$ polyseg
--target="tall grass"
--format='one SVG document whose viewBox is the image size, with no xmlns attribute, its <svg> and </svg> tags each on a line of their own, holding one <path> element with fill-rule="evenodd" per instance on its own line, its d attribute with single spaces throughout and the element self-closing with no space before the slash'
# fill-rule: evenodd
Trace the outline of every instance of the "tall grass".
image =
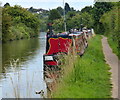
<svg viewBox="0 0 120 100">
<path fill-rule="evenodd" d="M 60 84 L 59 82 L 55 91 L 53 91 L 52 98 L 111 98 L 111 86 L 110 77 L 111 73 L 109 71 L 110 68 L 106 63 L 104 59 L 103 50 L 102 52 L 101 37 L 99 36 L 95 36 L 95 37 L 89 40 L 89 46 L 86 51 L 82 58 L 78 57 L 73 61 L 69 61 L 71 62 L 63 68 L 67 69 L 63 72 L 66 73 L 68 73 L 63 75 L 63 78 L 61 78 Z"/>
<path fill-rule="evenodd" d="M 20 98 L 21 97 L 21 93 L 20 93 L 20 79 L 21 79 L 21 74 L 20 71 L 17 68 L 20 67 L 19 59 L 17 59 L 15 60 L 15 59 L 13 59 L 10 61 L 10 66 L 12 71 L 13 71 L 13 74 L 9 74 L 9 78 L 10 78 L 10 86 L 13 87 L 11 89 L 13 89 L 11 90 L 11 94 L 13 98 Z M 5 71 L 7 71 L 7 69 L 5 68 Z M 8 95 L 9 96 L 9 94 Z M 6 72 L 7 73 L 7 72 Z"/>
</svg>

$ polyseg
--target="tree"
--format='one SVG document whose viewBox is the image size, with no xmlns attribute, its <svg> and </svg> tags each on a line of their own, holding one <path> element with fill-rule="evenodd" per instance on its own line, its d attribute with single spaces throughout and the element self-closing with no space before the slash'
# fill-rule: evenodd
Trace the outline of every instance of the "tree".
<svg viewBox="0 0 120 100">
<path fill-rule="evenodd" d="M 64 22 L 63 18 L 55 20 L 54 19 L 53 25 L 53 29 L 56 31 L 64 31 Z"/>
<path fill-rule="evenodd" d="M 71 9 L 68 3 L 65 3 L 65 12 L 67 15 L 68 11 L 71 11 Z"/>
<path fill-rule="evenodd" d="M 105 30 L 104 34 L 106 35 L 111 34 L 115 36 L 111 36 L 115 39 L 113 40 L 118 40 L 116 39 L 120 36 L 118 36 L 119 31 L 119 27 L 118 24 L 119 26 L 118 22 L 120 22 L 118 20 L 119 16 L 118 18 L 119 14 L 118 16 L 119 12 L 118 14 L 118 9 L 119 8 L 115 7 L 110 11 L 108 12 L 103 15 L 102 16 L 100 20 L 100 21 L 104 26 Z"/>
<path fill-rule="evenodd" d="M 63 15 L 63 11 L 64 12 L 62 7 L 57 7 L 58 12 L 62 15 Z"/>
<path fill-rule="evenodd" d="M 10 33 L 10 28 L 12 25 L 11 16 L 10 16 L 5 12 L 7 11 L 3 9 L 2 18 L 2 36 L 3 42 L 6 41 L 7 38 L 9 33 Z"/>
<path fill-rule="evenodd" d="M 50 13 L 48 19 L 49 17 L 49 20 L 53 21 L 54 20 L 62 18 L 61 17 L 60 13 L 57 11 L 59 10 L 53 9 L 49 11 L 51 12 Z"/>
<path fill-rule="evenodd" d="M 92 6 L 87 6 L 81 10 L 82 13 L 87 12 L 91 14 L 93 9 Z"/>
<path fill-rule="evenodd" d="M 103 14 L 111 10 L 113 6 L 114 5 L 110 2 L 96 2 L 94 5 L 93 10 L 94 24 L 94 28 L 96 33 L 102 33 L 104 28 L 100 26 L 103 24 L 100 23 L 100 19 Z"/>
<path fill-rule="evenodd" d="M 94 20 L 92 15 L 86 12 L 85 12 L 81 14 L 82 21 L 81 25 L 82 24 L 88 28 L 92 28 L 94 23 Z"/>
<path fill-rule="evenodd" d="M 113 5 L 111 4 L 113 3 L 107 2 L 96 2 L 94 5 L 94 15 L 95 21 L 99 22 L 101 16 L 106 12 L 111 10 Z"/>
<path fill-rule="evenodd" d="M 11 4 L 7 3 L 3 6 L 6 7 L 10 7 L 10 5 Z"/>
<path fill-rule="evenodd" d="M 5 42 L 9 40 L 20 39 L 24 37 L 24 38 L 28 37 L 37 36 L 40 26 L 40 22 L 37 15 L 35 14 L 33 14 L 26 10 L 26 9 L 16 5 L 13 7 L 7 7 L 3 8 L 2 19 L 2 34 L 3 32 L 2 37 L 3 35 L 2 39 L 4 43 Z"/>
<path fill-rule="evenodd" d="M 28 9 L 28 11 L 33 12 L 33 9 L 35 8 L 31 7 Z"/>
<path fill-rule="evenodd" d="M 72 7 L 71 7 L 71 11 L 77 11 Z"/>
<path fill-rule="evenodd" d="M 76 12 L 72 11 L 69 11 L 67 14 L 68 18 L 71 18 L 76 15 Z"/>
</svg>

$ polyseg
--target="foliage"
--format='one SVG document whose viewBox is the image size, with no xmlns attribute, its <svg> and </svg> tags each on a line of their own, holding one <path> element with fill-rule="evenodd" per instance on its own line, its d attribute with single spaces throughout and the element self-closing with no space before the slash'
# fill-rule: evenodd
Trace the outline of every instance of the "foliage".
<svg viewBox="0 0 120 100">
<path fill-rule="evenodd" d="M 60 32 L 64 30 L 64 19 L 62 18 L 60 19 L 54 20 L 53 27 L 54 31 L 60 31 Z"/>
<path fill-rule="evenodd" d="M 5 7 L 10 6 L 10 5 L 11 4 L 7 3 L 3 6 Z"/>
<path fill-rule="evenodd" d="M 1 14 L 2 16 L 2 11 L 1 2 L 0 3 L 0 43 L 2 39 L 2 17 Z"/>
<path fill-rule="evenodd" d="M 72 7 L 71 7 L 71 11 L 77 11 Z"/>
<path fill-rule="evenodd" d="M 50 10 L 50 14 L 48 19 L 52 21 L 58 19 L 62 18 L 61 17 L 60 13 L 55 9 L 51 9 L 53 10 Z"/>
<path fill-rule="evenodd" d="M 112 9 L 113 5 L 111 2 L 96 2 L 94 5 L 93 10 L 94 24 L 94 28 L 96 33 L 100 34 L 104 31 L 104 27 L 101 26 L 103 26 L 102 23 L 99 22 L 102 15 L 108 11 L 110 11 Z"/>
<path fill-rule="evenodd" d="M 58 12 L 62 15 L 63 15 L 63 11 L 64 12 L 62 7 L 57 7 Z"/>
<path fill-rule="evenodd" d="M 120 60 L 120 54 L 119 56 L 120 51 L 119 50 L 120 48 L 118 42 L 113 40 L 113 39 L 111 35 L 106 37 L 108 37 L 108 42 L 110 46 L 112 49 L 113 53 L 115 53 L 118 57 Z"/>
<path fill-rule="evenodd" d="M 106 13 L 102 16 L 100 20 L 101 22 L 102 24 L 103 22 L 103 27 L 105 27 L 105 29 L 104 33 L 107 37 L 108 35 L 108 42 L 109 42 L 111 47 L 113 48 L 113 52 L 115 52 L 118 56 L 118 49 L 120 49 L 120 45 L 119 47 L 118 42 L 120 42 L 120 35 L 119 31 L 120 32 L 119 25 L 118 21 L 119 23 L 119 13 L 120 9 L 118 9 L 118 6 L 115 6 L 112 10 Z"/>
<path fill-rule="evenodd" d="M 77 14 L 75 14 L 77 15 L 71 18 L 68 18 L 67 21 L 67 25 L 68 29 L 75 28 L 80 28 L 80 23 L 81 15 Z M 79 21 L 78 22 L 78 20 L 79 20 Z"/>
<path fill-rule="evenodd" d="M 7 37 L 8 39 L 9 37 L 10 36 L 6 35 L 10 33 L 10 28 L 12 25 L 11 16 L 7 15 L 9 14 L 4 14 L 4 9 L 3 11 L 2 15 L 3 13 L 2 20 L 2 37 L 3 41 L 6 41 Z"/>
<path fill-rule="evenodd" d="M 110 67 L 106 64 L 102 50 L 101 37 L 99 36 L 97 36 L 89 40 L 89 46 L 86 52 L 83 56 L 82 58 L 78 58 L 74 64 L 73 69 L 72 71 L 67 71 L 71 69 L 71 66 L 65 66 L 67 75 L 64 75 L 59 83 L 58 82 L 57 88 L 53 93 L 53 98 L 111 98 L 111 92 L 110 77 L 111 73 L 109 71 Z M 101 74 L 102 72 L 102 76 Z"/>
<path fill-rule="evenodd" d="M 93 7 L 94 11 L 94 17 L 96 21 L 99 21 L 100 18 L 105 12 L 110 11 L 111 7 L 112 9 L 112 4 L 109 2 L 96 2 L 94 5 L 94 9 Z"/>
<path fill-rule="evenodd" d="M 100 20 L 103 14 L 111 10 L 114 5 L 116 5 L 116 3 L 106 2 L 95 2 L 94 6 L 93 7 L 91 6 L 87 6 L 80 11 L 82 12 L 78 12 L 73 9 L 75 8 L 70 8 L 69 4 L 67 3 L 65 3 L 66 20 L 67 26 L 67 30 L 69 30 L 71 28 L 80 28 L 80 24 L 84 24 L 83 25 L 88 27 L 89 28 L 93 27 L 94 28 L 96 33 L 101 34 L 103 34 L 105 30 L 105 28 L 103 24 Z M 59 21 L 53 21 L 56 25 L 58 24 L 57 22 L 60 22 L 59 26 L 62 26 L 60 24 L 65 25 L 63 23 L 63 22 L 61 22 L 60 21 L 60 19 Z M 64 30 L 61 28 L 63 27 L 61 27 L 59 28 L 58 29 Z M 56 28 L 57 26 L 56 26 L 54 24 L 55 28 L 56 29 L 58 28 Z M 58 8 L 61 9 L 62 11 L 62 8 Z M 62 21 L 64 20 L 61 20 L 61 21 Z"/>
<path fill-rule="evenodd" d="M 110 11 L 106 13 L 101 17 L 100 22 L 102 22 L 104 26 L 105 28 L 106 26 L 105 31 L 105 35 L 107 35 L 114 32 L 114 34 L 118 33 L 119 28 L 118 27 L 118 7 L 113 8 L 111 11 Z M 112 37 L 116 38 L 119 36 L 115 35 Z"/>
<path fill-rule="evenodd" d="M 9 40 L 19 39 L 29 37 L 36 36 L 38 34 L 40 22 L 37 15 L 31 13 L 25 9 L 19 6 L 15 5 L 14 7 L 6 6 L 8 7 L 3 8 L 2 19 L 2 28 L 3 42 L 5 42 Z"/>
<path fill-rule="evenodd" d="M 68 3 L 65 3 L 65 9 L 64 7 L 66 15 L 70 10 L 71 12 L 71 9 Z"/>
<path fill-rule="evenodd" d="M 76 12 L 74 11 L 70 11 L 67 13 L 67 17 L 70 18 L 71 18 L 76 15 Z"/>
<path fill-rule="evenodd" d="M 93 9 L 92 6 L 88 6 L 84 7 L 81 11 L 82 13 L 86 12 L 90 14 L 92 14 Z"/>
<path fill-rule="evenodd" d="M 88 28 L 92 28 L 94 23 L 94 21 L 93 16 L 86 12 L 81 14 L 82 18 L 82 23 L 80 23 L 84 25 L 82 26 L 86 26 Z"/>
<path fill-rule="evenodd" d="M 91 16 L 90 14 L 86 12 L 81 14 L 82 15 L 78 14 L 74 13 L 76 12 L 71 11 L 69 12 L 68 12 L 66 16 L 67 30 L 71 29 L 72 28 L 80 28 L 81 27 L 81 23 L 82 24 L 87 27 L 89 28 L 93 27 L 94 21 L 93 16 L 92 18 L 92 14 Z M 53 26 L 54 30 L 63 31 L 64 29 L 64 22 L 63 17 L 62 19 L 56 20 L 54 22 Z"/>
</svg>

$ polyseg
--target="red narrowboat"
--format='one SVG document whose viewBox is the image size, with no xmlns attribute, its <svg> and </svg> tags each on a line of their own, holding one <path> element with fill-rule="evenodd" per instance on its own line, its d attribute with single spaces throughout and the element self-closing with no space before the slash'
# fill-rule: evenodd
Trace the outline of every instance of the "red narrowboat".
<svg viewBox="0 0 120 100">
<path fill-rule="evenodd" d="M 76 31 L 78 32 L 66 33 L 68 32 L 61 33 L 57 35 L 49 34 L 47 34 L 46 43 L 46 52 L 43 56 L 44 67 L 45 66 L 56 66 L 60 64 L 58 57 L 61 54 L 68 54 L 68 53 L 72 48 L 74 46 L 77 53 L 77 54 L 81 56 L 81 54 L 82 56 L 84 52 L 86 47 L 88 46 L 86 38 L 84 32 Z"/>
</svg>

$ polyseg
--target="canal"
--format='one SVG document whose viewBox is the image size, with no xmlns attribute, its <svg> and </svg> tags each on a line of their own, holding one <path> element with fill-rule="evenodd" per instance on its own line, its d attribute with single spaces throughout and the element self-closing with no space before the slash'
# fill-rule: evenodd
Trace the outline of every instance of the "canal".
<svg viewBox="0 0 120 100">
<path fill-rule="evenodd" d="M 46 34 L 45 32 L 41 32 L 38 38 L 33 38 L 29 39 L 19 40 L 3 44 L 2 45 L 2 66 L 0 66 L 0 96 L 2 96 L 2 98 L 41 98 L 41 95 L 34 93 L 37 91 L 41 91 L 42 89 L 45 93 L 46 95 L 46 86 L 45 82 L 43 78 L 43 55 L 45 52 L 45 44 L 46 40 L 45 38 Z"/>
</svg>

